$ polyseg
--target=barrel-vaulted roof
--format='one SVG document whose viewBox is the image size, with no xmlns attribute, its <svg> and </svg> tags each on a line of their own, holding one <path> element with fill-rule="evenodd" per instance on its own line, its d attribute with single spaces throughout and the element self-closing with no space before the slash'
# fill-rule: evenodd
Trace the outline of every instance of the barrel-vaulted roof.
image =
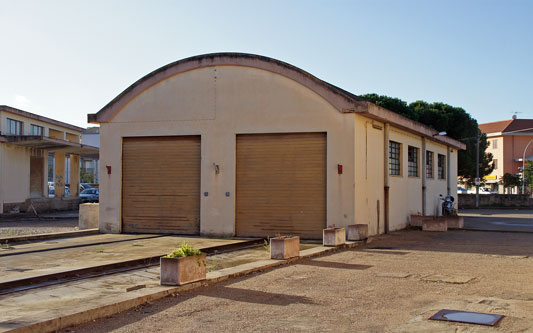
<svg viewBox="0 0 533 333">
<path fill-rule="evenodd" d="M 111 122 L 113 118 L 127 103 L 147 89 L 172 76 L 188 71 L 204 67 L 221 66 L 242 66 L 266 70 L 286 77 L 295 81 L 312 90 L 327 101 L 341 113 L 359 113 L 371 118 L 390 123 L 398 127 L 417 134 L 459 149 L 465 149 L 465 144 L 445 136 L 435 136 L 436 131 L 424 125 L 401 116 L 393 112 L 380 107 L 362 98 L 322 80 L 301 69 L 287 63 L 271 58 L 258 55 L 242 53 L 215 53 L 191 57 L 168 64 L 148 74 L 134 83 L 95 114 L 88 114 L 88 123 L 104 123 Z"/>
</svg>

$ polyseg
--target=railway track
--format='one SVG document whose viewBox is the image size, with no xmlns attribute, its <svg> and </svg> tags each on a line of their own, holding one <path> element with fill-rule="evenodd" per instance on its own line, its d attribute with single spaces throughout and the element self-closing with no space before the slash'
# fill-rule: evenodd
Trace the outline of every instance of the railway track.
<svg viewBox="0 0 533 333">
<path fill-rule="evenodd" d="M 159 258 L 167 253 L 158 255 L 108 264 L 94 266 L 55 273 L 36 276 L 10 281 L 0 283 L 0 296 L 55 285 L 76 281 L 98 277 L 131 271 L 159 265 Z M 200 249 L 208 256 L 252 248 L 259 247 L 264 244 L 264 239 L 255 239 L 242 242 L 215 246 Z M 83 245 L 86 246 L 91 246 L 96 244 Z M 154 236 L 158 238 L 164 236 Z M 150 239 L 151 237 L 145 239 Z"/>
<path fill-rule="evenodd" d="M 0 252 L 0 257 L 14 256 L 18 255 L 35 253 L 52 251 L 59 250 L 77 248 L 83 247 L 103 245 L 117 243 L 128 242 L 140 240 L 150 239 L 171 236 L 171 235 L 165 234 L 158 235 L 138 237 L 139 238 L 134 238 L 117 240 L 113 240 L 101 241 L 89 243 L 75 244 L 45 248 L 37 249 L 29 249 L 25 251 L 5 252 Z"/>
</svg>

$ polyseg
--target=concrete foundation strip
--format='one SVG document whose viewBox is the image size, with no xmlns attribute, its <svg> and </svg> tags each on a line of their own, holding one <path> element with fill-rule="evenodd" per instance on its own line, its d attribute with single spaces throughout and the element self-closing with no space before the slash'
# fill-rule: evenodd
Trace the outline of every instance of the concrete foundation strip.
<svg viewBox="0 0 533 333">
<path fill-rule="evenodd" d="M 10 332 L 24 333 L 29 332 L 49 332 L 107 317 L 139 306 L 145 303 L 155 301 L 170 295 L 191 291 L 207 284 L 213 284 L 252 273 L 292 263 L 308 258 L 315 257 L 339 251 L 344 249 L 356 247 L 365 242 L 349 242 L 341 246 L 328 248 L 320 247 L 301 251 L 301 257 L 293 258 L 286 260 L 264 260 L 208 273 L 208 277 L 206 280 L 182 286 L 173 287 L 153 293 L 136 297 L 111 304 L 100 306 L 86 310 L 50 319 L 44 319 L 41 322 L 33 323 L 12 322 L 12 328 Z M 3 322 L 5 328 L 7 323 Z"/>
<path fill-rule="evenodd" d="M 30 241 L 47 240 L 52 239 L 63 238 L 78 237 L 90 235 L 94 235 L 99 234 L 99 229 L 86 229 L 88 230 L 83 230 L 66 232 L 62 232 L 42 234 L 26 235 L 16 236 L 12 237 L 0 238 L 0 243 L 6 243 L 10 244 L 14 243 Z"/>
</svg>

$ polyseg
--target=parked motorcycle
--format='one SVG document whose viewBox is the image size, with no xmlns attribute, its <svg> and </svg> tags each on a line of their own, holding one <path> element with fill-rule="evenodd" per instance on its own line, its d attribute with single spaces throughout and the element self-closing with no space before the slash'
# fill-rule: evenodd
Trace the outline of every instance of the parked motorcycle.
<svg viewBox="0 0 533 333">
<path fill-rule="evenodd" d="M 443 200 L 442 207 L 442 215 L 445 216 L 449 216 L 453 215 L 454 209 L 453 205 L 454 201 L 454 197 L 449 195 L 443 198 L 442 199 L 442 195 L 440 195 L 441 198 L 439 199 Z"/>
</svg>

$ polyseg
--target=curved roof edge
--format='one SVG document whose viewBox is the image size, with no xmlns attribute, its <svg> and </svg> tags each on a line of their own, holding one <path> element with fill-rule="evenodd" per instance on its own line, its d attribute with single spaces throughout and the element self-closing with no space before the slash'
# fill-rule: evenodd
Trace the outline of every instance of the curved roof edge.
<svg viewBox="0 0 533 333">
<path fill-rule="evenodd" d="M 229 65 L 256 68 L 272 72 L 291 79 L 310 89 L 325 99 L 341 113 L 359 113 L 375 119 L 387 122 L 409 131 L 453 147 L 464 150 L 466 146 L 462 143 L 446 136 L 435 136 L 436 131 L 420 123 L 413 121 L 386 109 L 379 107 L 372 103 L 347 91 L 321 80 L 307 72 L 294 66 L 276 59 L 258 55 L 243 53 L 214 53 L 190 57 L 166 65 L 148 74 L 134 83 L 95 114 L 88 114 L 88 123 L 107 123 L 131 100 L 140 93 L 158 83 L 172 76 L 191 70 L 205 67 Z"/>
<path fill-rule="evenodd" d="M 191 70 L 199 68 L 223 65 L 245 66 L 269 71 L 289 78 L 309 88 L 326 100 L 341 112 L 354 112 L 359 108 L 366 109 L 367 104 L 366 100 L 344 90 L 319 79 L 307 72 L 287 63 L 268 57 L 243 53 L 214 53 L 190 57 L 166 65 L 148 74 L 134 83 L 95 114 L 88 114 L 88 123 L 94 123 L 109 122 L 131 99 L 152 86 L 172 76 Z"/>
</svg>

